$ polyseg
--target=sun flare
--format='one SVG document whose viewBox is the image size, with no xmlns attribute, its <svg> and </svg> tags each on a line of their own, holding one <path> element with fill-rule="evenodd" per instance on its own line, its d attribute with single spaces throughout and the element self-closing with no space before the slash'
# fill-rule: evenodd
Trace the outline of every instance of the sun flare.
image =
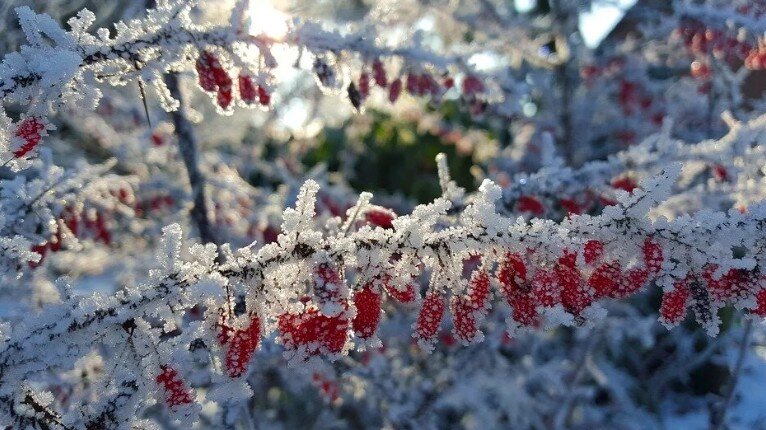
<svg viewBox="0 0 766 430">
<path fill-rule="evenodd" d="M 270 1 L 266 0 L 252 0 L 250 8 L 250 33 L 257 35 L 263 34 L 272 38 L 279 40 L 286 36 L 288 29 L 288 15 L 276 9 Z"/>
</svg>

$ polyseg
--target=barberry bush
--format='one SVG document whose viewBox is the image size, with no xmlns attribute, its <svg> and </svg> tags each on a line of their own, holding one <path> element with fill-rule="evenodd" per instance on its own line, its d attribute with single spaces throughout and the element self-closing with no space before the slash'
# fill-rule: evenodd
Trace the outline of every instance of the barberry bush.
<svg viewBox="0 0 766 430">
<path fill-rule="evenodd" d="M 64 1 L 16 8 L 17 27 L 7 23 L 0 82 L 0 424 L 13 429 L 99 429 L 313 427 L 362 428 L 659 428 L 685 425 L 718 428 L 754 428 L 762 417 L 755 404 L 766 382 L 766 364 L 753 344 L 764 341 L 766 309 L 766 115 L 760 83 L 766 64 L 762 1 L 638 1 L 597 48 L 584 44 L 586 13 L 604 7 L 600 1 L 540 1 L 526 10 L 508 1 L 370 2 L 356 5 L 289 2 L 282 13 L 262 1 L 207 2 L 166 0 L 154 2 L 94 2 L 93 9 L 69 10 Z M 390 188 L 405 179 L 408 193 Z"/>
</svg>

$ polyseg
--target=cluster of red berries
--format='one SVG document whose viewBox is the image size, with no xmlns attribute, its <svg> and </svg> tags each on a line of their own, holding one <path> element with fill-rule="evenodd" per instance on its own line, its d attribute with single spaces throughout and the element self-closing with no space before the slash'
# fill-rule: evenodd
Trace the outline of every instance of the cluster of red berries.
<svg viewBox="0 0 766 430">
<path fill-rule="evenodd" d="M 239 90 L 241 100 L 250 105 L 255 104 L 256 102 L 263 106 L 269 106 L 271 98 L 270 94 L 263 85 L 256 85 L 253 80 L 252 76 L 240 74 L 238 78 Z"/>
<path fill-rule="evenodd" d="M 604 65 L 591 64 L 584 67 L 580 70 L 580 75 L 587 88 L 592 88 L 600 78 L 606 78 L 605 82 L 618 81 L 615 97 L 623 112 L 627 116 L 640 115 L 648 121 L 655 125 L 661 125 L 664 113 L 655 101 L 658 95 L 652 93 L 639 82 L 624 78 L 626 62 L 625 58 L 617 56 L 608 59 Z M 633 130 L 620 130 L 615 133 L 616 139 L 627 144 L 634 143 L 637 136 Z"/>
<path fill-rule="evenodd" d="M 385 67 L 380 60 L 374 60 L 371 65 L 371 74 L 367 68 L 363 68 L 357 81 L 349 84 L 348 95 L 353 106 L 358 109 L 369 96 L 372 82 L 382 89 L 386 89 L 389 102 L 394 103 L 398 100 L 403 90 L 416 97 L 430 97 L 432 101 L 440 101 L 445 92 L 455 87 L 455 79 L 449 75 L 437 79 L 433 74 L 425 71 L 410 71 L 403 76 L 399 76 L 389 81 Z M 473 114 L 481 114 L 487 105 L 483 96 L 486 90 L 483 82 L 477 76 L 469 75 L 464 78 L 461 93 Z"/>
<path fill-rule="evenodd" d="M 229 317 L 223 309 L 219 309 L 218 340 L 220 345 L 226 347 L 224 362 L 228 375 L 233 378 L 238 377 L 246 373 L 248 365 L 253 354 L 257 349 L 260 343 L 261 335 L 261 321 L 259 317 L 256 313 L 252 312 L 247 316 L 248 321 L 239 321 L 244 327 L 238 327 L 231 321 Z"/>
<path fill-rule="evenodd" d="M 225 110 L 229 108 L 234 100 L 233 86 L 233 80 L 218 57 L 214 53 L 207 51 L 202 51 L 196 62 L 195 66 L 198 76 L 198 82 L 201 88 L 206 91 L 216 93 L 216 103 L 220 108 Z M 264 86 L 255 84 L 252 77 L 241 73 L 238 77 L 238 83 L 239 93 L 241 100 L 248 104 L 253 104 L 257 102 L 264 106 L 268 106 L 270 102 L 270 95 L 268 91 Z"/>
<path fill-rule="evenodd" d="M 164 401 L 169 408 L 173 409 L 186 404 L 190 404 L 193 402 L 192 393 L 188 388 L 176 369 L 169 365 L 160 366 L 161 372 L 156 378 L 156 383 L 164 389 L 165 397 Z"/>
<path fill-rule="evenodd" d="M 282 313 L 278 318 L 278 331 L 281 342 L 288 350 L 303 353 L 307 356 L 315 356 L 324 353 L 337 354 L 342 352 L 347 343 L 349 330 L 353 330 L 357 339 L 368 340 L 375 337 L 382 314 L 382 298 L 381 293 L 372 282 L 366 284 L 352 295 L 351 301 L 331 293 L 327 296 L 328 286 L 321 283 L 339 284 L 343 282 L 335 268 L 325 264 L 320 264 L 315 272 L 314 281 L 314 295 L 317 300 L 327 297 L 340 307 L 327 309 L 319 306 L 308 295 L 302 298 L 303 307 L 302 311 Z M 415 302 L 418 296 L 415 285 L 411 283 L 401 290 L 394 287 L 389 275 L 381 275 L 381 282 L 387 294 L 399 302 L 410 303 Z M 354 306 L 355 312 L 351 313 L 350 304 Z M 317 293 L 317 289 L 324 292 Z"/>
<path fill-rule="evenodd" d="M 151 212 L 155 212 L 172 209 L 175 204 L 175 200 L 171 195 L 165 194 L 159 194 L 144 200 L 137 201 L 134 206 L 134 210 L 137 217 L 142 217 Z"/>
<path fill-rule="evenodd" d="M 42 117 L 30 116 L 23 119 L 18 123 L 14 135 L 17 140 L 18 138 L 18 148 L 13 151 L 13 153 L 16 158 L 20 158 L 27 154 L 37 146 L 44 135 L 45 135 L 46 125 Z"/>
<path fill-rule="evenodd" d="M 75 237 L 82 238 L 90 237 L 93 241 L 100 241 L 106 245 L 111 244 L 111 234 L 107 227 L 105 216 L 100 212 L 96 212 L 92 218 L 84 215 L 84 213 L 77 213 L 67 207 L 62 213 L 59 220 Z M 33 268 L 41 265 L 43 260 L 48 252 L 57 252 L 62 249 L 63 241 L 63 232 L 61 228 L 58 228 L 55 234 L 49 240 L 31 247 L 32 251 L 41 255 L 40 260 L 35 263 L 30 261 L 29 266 Z"/>
<path fill-rule="evenodd" d="M 605 207 L 617 204 L 617 201 L 611 197 L 609 192 L 603 193 L 599 193 L 592 190 L 586 190 L 582 197 L 556 197 L 558 206 L 567 215 L 577 215 L 585 213 L 598 208 L 598 205 Z M 542 217 L 550 210 L 554 209 L 555 204 L 551 204 L 547 208 L 540 197 L 529 195 L 522 195 L 517 198 L 515 205 L 515 210 L 519 212 L 525 212 L 537 217 Z M 623 190 L 631 194 L 638 186 L 636 180 L 628 174 L 614 178 L 610 183 L 611 188 L 615 190 Z"/>
<path fill-rule="evenodd" d="M 533 326 L 539 323 L 538 307 L 552 307 L 558 304 L 563 305 L 564 309 L 576 316 L 598 299 L 607 297 L 618 298 L 626 297 L 643 287 L 659 270 L 662 263 L 662 252 L 658 244 L 649 238 L 643 245 L 643 264 L 624 271 L 618 261 L 603 261 L 603 244 L 594 240 L 587 242 L 582 251 L 587 271 L 579 269 L 576 264 L 577 253 L 567 252 L 550 268 L 537 268 L 534 274 L 529 276 L 526 261 L 518 254 L 508 253 L 498 269 L 498 279 L 507 302 L 513 309 L 513 319 L 522 326 Z"/>
<path fill-rule="evenodd" d="M 453 316 L 454 334 L 462 343 L 466 344 L 478 341 L 482 339 L 481 332 L 479 328 L 479 324 L 489 310 L 491 294 L 490 287 L 490 279 L 487 271 L 481 269 L 474 272 L 469 284 L 469 288 L 467 294 L 463 295 L 456 295 L 451 298 L 450 309 Z"/>
<path fill-rule="evenodd" d="M 752 271 L 740 269 L 731 269 L 716 278 L 716 273 L 719 269 L 718 265 L 710 264 L 705 267 L 700 274 L 689 274 L 685 278 L 674 283 L 674 288 L 663 293 L 660 311 L 660 320 L 667 326 L 677 325 L 683 321 L 689 308 L 693 302 L 697 309 L 701 308 L 709 313 L 713 312 L 711 304 L 729 303 L 755 296 L 757 305 L 749 310 L 752 313 L 762 317 L 766 317 L 766 290 L 759 285 L 763 277 Z"/>
<path fill-rule="evenodd" d="M 699 56 L 714 55 L 715 57 L 727 60 L 738 59 L 742 60 L 749 55 L 752 47 L 748 42 L 739 39 L 736 34 L 731 34 L 724 30 L 714 28 L 710 28 L 700 21 L 690 18 L 681 19 L 680 25 L 675 34 L 680 37 L 686 48 L 693 54 Z"/>
</svg>

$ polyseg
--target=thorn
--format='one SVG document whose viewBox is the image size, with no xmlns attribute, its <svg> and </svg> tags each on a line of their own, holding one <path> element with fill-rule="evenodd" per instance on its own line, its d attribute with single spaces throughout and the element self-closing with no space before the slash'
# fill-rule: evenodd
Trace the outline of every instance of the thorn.
<svg viewBox="0 0 766 430">
<path fill-rule="evenodd" d="M 148 109 L 148 105 L 147 104 L 145 87 L 142 79 L 139 78 L 138 82 L 140 93 L 141 98 L 143 105 L 147 121 L 148 124 L 151 129 L 152 125 Z"/>
</svg>

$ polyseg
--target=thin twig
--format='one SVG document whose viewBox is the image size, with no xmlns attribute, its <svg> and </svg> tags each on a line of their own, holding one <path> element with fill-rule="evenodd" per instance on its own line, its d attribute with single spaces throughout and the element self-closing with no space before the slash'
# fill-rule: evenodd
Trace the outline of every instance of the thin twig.
<svg viewBox="0 0 766 430">
<path fill-rule="evenodd" d="M 209 243 L 220 244 L 215 236 L 209 220 L 205 193 L 204 178 L 199 168 L 198 145 L 192 125 L 184 114 L 183 101 L 177 74 L 171 72 L 165 76 L 165 81 L 170 91 L 171 96 L 178 100 L 180 104 L 179 108 L 171 114 L 178 139 L 178 146 L 185 165 L 192 192 L 193 204 L 190 215 L 197 227 L 202 243 Z"/>
<path fill-rule="evenodd" d="M 744 330 L 740 344 L 737 359 L 733 370 L 729 379 L 729 386 L 720 408 L 713 417 L 711 425 L 711 430 L 722 430 L 725 425 L 727 413 L 732 401 L 743 366 L 745 356 L 749 346 L 750 337 L 752 330 L 752 320 L 748 319 L 745 324 Z"/>
</svg>

